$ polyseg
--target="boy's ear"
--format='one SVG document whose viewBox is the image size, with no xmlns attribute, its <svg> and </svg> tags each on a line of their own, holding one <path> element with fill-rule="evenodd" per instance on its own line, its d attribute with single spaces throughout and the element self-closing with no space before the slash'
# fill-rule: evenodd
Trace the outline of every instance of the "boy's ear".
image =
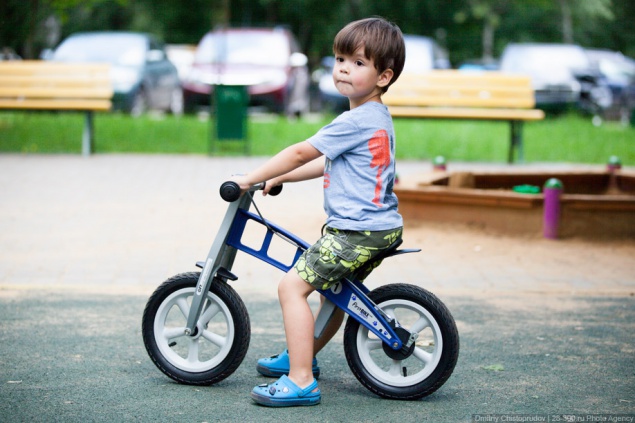
<svg viewBox="0 0 635 423">
<path fill-rule="evenodd" d="M 378 87 L 383 88 L 387 86 L 390 82 L 392 79 L 394 75 L 394 71 L 390 68 L 385 70 L 378 76 L 377 85 Z"/>
</svg>

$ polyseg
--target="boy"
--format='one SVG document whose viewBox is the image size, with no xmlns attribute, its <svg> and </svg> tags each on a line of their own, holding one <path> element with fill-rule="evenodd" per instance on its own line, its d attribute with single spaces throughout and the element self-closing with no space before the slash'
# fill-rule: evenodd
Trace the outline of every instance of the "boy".
<svg viewBox="0 0 635 423">
<path fill-rule="evenodd" d="M 395 176 L 395 136 L 391 117 L 380 97 L 400 75 L 405 61 L 405 48 L 402 34 L 397 26 L 381 18 L 369 18 L 350 23 L 337 34 L 334 43 L 335 62 L 333 77 L 338 91 L 349 99 L 350 109 L 309 139 L 286 148 L 260 167 L 247 175 L 231 177 L 244 190 L 257 183 L 267 180 L 264 195 L 275 185 L 324 177 L 324 207 L 327 214 L 325 234 L 299 258 L 294 268 L 283 277 L 278 289 L 288 349 L 285 353 L 258 361 L 258 371 L 268 376 L 281 376 L 277 382 L 253 388 L 251 396 L 258 404 L 274 406 L 314 405 L 322 401 L 315 377 L 320 372 L 314 357 L 338 330 L 343 318 L 341 310 L 331 322 L 320 339 L 313 340 L 314 318 L 306 298 L 316 289 L 326 289 L 352 272 L 401 237 L 403 222 L 397 210 L 397 199 L 392 190 Z"/>
</svg>

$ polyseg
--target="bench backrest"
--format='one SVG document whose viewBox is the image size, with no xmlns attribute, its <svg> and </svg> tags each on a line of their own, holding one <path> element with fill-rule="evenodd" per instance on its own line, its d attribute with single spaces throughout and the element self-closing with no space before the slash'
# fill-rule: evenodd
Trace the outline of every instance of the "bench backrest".
<svg viewBox="0 0 635 423">
<path fill-rule="evenodd" d="M 507 74 L 499 72 L 469 72 L 453 70 L 436 70 L 421 74 L 409 74 L 403 75 L 393 84 L 382 98 L 384 103 L 389 106 L 444 107 L 509 108 L 529 109 L 535 106 L 534 92 L 529 77 Z"/>
<path fill-rule="evenodd" d="M 15 109 L 72 110 L 98 110 L 103 111 L 110 110 L 113 91 L 109 64 L 97 64 L 65 63 L 42 61 L 8 61 L 0 63 L 0 108 Z"/>
</svg>

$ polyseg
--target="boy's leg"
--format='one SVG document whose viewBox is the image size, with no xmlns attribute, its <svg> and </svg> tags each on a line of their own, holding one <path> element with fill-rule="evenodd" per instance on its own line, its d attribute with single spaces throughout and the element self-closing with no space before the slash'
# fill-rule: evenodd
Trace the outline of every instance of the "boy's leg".
<svg viewBox="0 0 635 423">
<path fill-rule="evenodd" d="M 288 377 L 297 385 L 302 388 L 311 384 L 314 380 L 312 369 L 314 338 L 314 321 L 313 314 L 307 300 L 308 296 L 316 289 L 299 277 L 293 268 L 283 278 L 278 287 L 279 300 L 281 305 L 290 363 L 290 369 Z"/>
<path fill-rule="evenodd" d="M 316 289 L 304 280 L 309 280 L 323 290 L 325 281 L 320 279 L 319 274 L 328 274 L 332 276 L 338 271 L 341 278 L 374 257 L 401 237 L 402 228 L 397 228 L 393 230 L 372 232 L 343 231 L 327 228 L 326 233 L 299 258 L 294 268 L 287 273 L 281 282 L 279 288 L 279 297 L 282 307 L 287 341 L 302 339 L 302 345 L 308 345 L 307 339 L 311 337 L 312 354 L 313 358 L 330 340 L 337 332 L 342 323 L 344 316 L 344 311 L 337 309 L 320 338 L 314 340 L 314 319 L 307 301 L 308 295 Z M 346 253 L 342 255 L 340 251 L 355 249 L 357 254 L 353 259 L 344 263 L 341 257 L 346 257 Z M 330 250 L 337 245 L 338 251 L 331 252 L 333 257 L 339 259 L 322 260 L 325 254 L 325 250 Z M 294 310 L 302 315 L 302 320 L 298 320 L 296 316 L 290 311 L 285 314 L 285 309 Z M 364 260 L 357 260 L 359 254 L 358 249 L 365 250 Z M 302 327 L 301 331 L 298 335 L 305 338 L 296 337 L 294 330 L 296 326 Z M 288 341 L 288 351 L 290 355 L 293 348 Z M 294 366 L 290 356 L 290 363 L 290 369 Z M 296 272 L 303 272 L 303 277 L 299 276 Z M 319 272 L 314 266 L 320 267 Z M 303 349 L 302 354 L 307 353 Z"/>
</svg>

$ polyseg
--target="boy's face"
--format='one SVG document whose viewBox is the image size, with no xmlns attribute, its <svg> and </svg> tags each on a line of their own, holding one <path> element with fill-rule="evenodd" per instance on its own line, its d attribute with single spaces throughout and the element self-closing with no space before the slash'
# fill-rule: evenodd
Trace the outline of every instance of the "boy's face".
<svg viewBox="0 0 635 423">
<path fill-rule="evenodd" d="M 335 65 L 333 69 L 333 79 L 336 87 L 341 94 L 349 98 L 351 109 L 360 105 L 370 100 L 381 102 L 380 97 L 382 91 L 382 87 L 387 84 L 392 76 L 392 70 L 385 71 L 380 74 L 374 65 L 374 60 L 367 58 L 364 54 L 364 46 L 361 46 L 351 55 L 336 53 L 335 59 Z"/>
</svg>

